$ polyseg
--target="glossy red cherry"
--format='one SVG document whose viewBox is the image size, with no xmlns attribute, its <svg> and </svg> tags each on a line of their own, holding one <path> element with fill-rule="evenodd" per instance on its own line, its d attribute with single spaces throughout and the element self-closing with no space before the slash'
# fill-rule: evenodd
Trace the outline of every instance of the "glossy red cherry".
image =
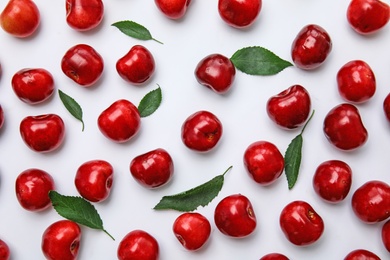
<svg viewBox="0 0 390 260">
<path fill-rule="evenodd" d="M 20 38 L 25 38 L 30 36 L 34 34 L 37 30 L 39 26 L 40 22 L 40 13 L 38 8 L 34 1 L 30 0 L 10 0 L 0 14 L 0 25 L 3 29 L 6 32 L 13 36 Z"/>
<path fill-rule="evenodd" d="M 233 194 L 222 199 L 217 205 L 214 211 L 214 218 L 215 224 L 220 231 L 224 234 L 228 236 L 239 238 L 245 237 L 253 233 L 257 225 L 257 221 L 255 213 L 252 204 L 249 199 L 245 196 L 240 194 Z"/>
<path fill-rule="evenodd" d="M 10 258 L 10 249 L 6 242 L 5 241 L 0 239 L 0 260 L 9 260 Z"/>
<path fill-rule="evenodd" d="M 381 258 L 372 252 L 364 249 L 357 249 L 350 252 L 345 256 L 344 260 L 381 260 Z"/>
<path fill-rule="evenodd" d="M 324 133 L 329 142 L 339 149 L 347 151 L 353 150 L 358 148 L 364 145 L 368 138 L 368 133 L 362 121 L 358 108 L 351 104 L 345 103 L 336 106 L 329 111 L 324 120 L 323 127 Z"/>
<path fill-rule="evenodd" d="M 16 179 L 15 186 L 15 190 L 17 199 L 21 206 L 25 209 L 31 211 L 41 211 L 46 209 L 51 206 L 51 201 L 48 195 L 50 191 L 55 189 L 55 184 L 54 180 L 50 174 L 45 171 L 36 168 L 32 168 L 24 171 L 19 174 Z"/>
<path fill-rule="evenodd" d="M 250 177 L 256 182 L 264 186 L 269 185 L 275 182 L 281 175 L 284 169 L 284 158 L 277 147 L 274 144 L 267 141 L 258 141 L 249 145 L 245 151 L 243 159 L 245 167 Z"/>
<path fill-rule="evenodd" d="M 368 181 L 355 190 L 352 196 L 351 204 L 353 211 L 358 218 L 365 223 L 371 224 L 383 221 L 390 217 L 390 186 L 386 183 L 382 181 L 376 180 Z"/>
<path fill-rule="evenodd" d="M 32 116 L 28 116 L 23 119 L 20 124 L 20 133 L 23 140 L 28 147 L 32 150 L 38 152 L 44 153 L 53 151 L 59 148 L 63 142 L 65 135 L 65 126 L 63 121 L 61 117 L 55 114 L 46 114 L 44 115 Z"/>
<path fill-rule="evenodd" d="M 4 118 L 4 112 L 2 107 L 0 104 L 0 130 L 4 124 L 5 119 Z"/>
<path fill-rule="evenodd" d="M 229 91 L 231 88 L 235 78 L 236 69 L 230 59 L 220 54 L 210 54 L 201 60 L 197 65 L 195 72 L 195 76 L 197 80 L 200 84 L 205 86 L 209 88 L 215 92 L 219 94 L 223 94 Z"/>
<path fill-rule="evenodd" d="M 117 251 L 117 256 L 119 260 L 129 260 L 136 259 L 151 260 L 155 260 L 159 259 L 159 245 L 157 241 L 153 236 L 146 232 L 142 230 L 133 230 L 124 237 L 119 244 Z"/>
<path fill-rule="evenodd" d="M 69 49 L 64 55 L 61 61 L 61 68 L 64 74 L 75 82 L 81 86 L 85 87 L 89 87 L 95 84 L 99 80 L 103 73 L 104 65 L 103 59 L 99 53 L 92 47 L 86 44 L 77 44 Z"/>
<path fill-rule="evenodd" d="M 388 22 L 390 18 L 390 9 L 389 5 L 385 2 L 380 0 L 351 0 L 348 6 L 346 14 L 347 16 L 347 20 L 349 24 L 353 30 L 360 34 L 365 35 L 371 34 L 376 32 L 383 28 Z"/>
<path fill-rule="evenodd" d="M 121 99 L 116 101 L 103 111 L 101 113 L 98 118 L 98 126 L 103 135 L 109 139 L 115 142 L 121 143 L 129 141 L 131 138 L 137 134 L 140 128 L 141 120 L 139 112 L 136 106 L 134 106 L 129 100 Z"/>
<path fill-rule="evenodd" d="M 218 11 L 220 16 L 224 22 L 233 27 L 238 28 L 245 28 L 250 26 L 254 23 L 260 12 L 262 7 L 262 0 L 218 0 Z"/>
<path fill-rule="evenodd" d="M 382 225 L 381 234 L 381 239 L 384 246 L 389 253 L 390 251 L 390 220 L 387 220 L 383 226 Z"/>
<path fill-rule="evenodd" d="M 140 85 L 145 83 L 151 78 L 154 73 L 155 69 L 155 62 L 154 58 L 152 54 L 148 49 L 143 46 L 139 45 L 135 45 L 122 57 L 117 61 L 116 65 L 116 69 L 119 75 L 125 80 L 135 85 Z"/>
<path fill-rule="evenodd" d="M 337 74 L 337 81 L 338 89 L 339 93 L 344 100 L 356 103 L 362 103 L 368 101 L 375 94 L 376 90 L 376 79 L 374 73 L 369 65 L 365 62 L 361 60 L 354 60 L 347 63 L 341 67 Z"/>
<path fill-rule="evenodd" d="M 289 260 L 289 258 L 282 254 L 278 253 L 271 253 L 267 254 L 260 258 L 260 260 Z"/>
<path fill-rule="evenodd" d="M 47 260 L 76 260 L 78 255 L 81 237 L 81 230 L 78 224 L 72 221 L 66 220 L 60 220 L 53 223 L 47 227 L 42 236 L 42 240 L 41 245 L 42 251 Z"/>
<path fill-rule="evenodd" d="M 155 0 L 155 3 L 158 9 L 167 17 L 171 19 L 176 20 L 181 18 L 186 14 L 189 4 L 190 6 L 191 0 Z"/>
<path fill-rule="evenodd" d="M 330 37 L 326 30 L 320 26 L 315 24 L 310 24 L 303 27 L 299 32 L 295 38 L 292 44 L 291 53 L 292 59 L 294 63 L 298 68 L 306 70 L 312 70 L 317 68 L 324 63 L 326 59 L 330 53 L 332 49 L 332 42 Z"/>
<path fill-rule="evenodd" d="M 348 164 L 342 161 L 338 160 L 330 160 L 322 163 L 318 166 L 314 174 L 313 179 L 313 187 L 315 192 L 323 199 L 328 202 L 333 203 L 338 203 L 344 200 L 348 194 L 350 190 L 352 182 L 352 170 Z"/>
<path fill-rule="evenodd" d="M 112 186 L 114 176 L 114 171 L 112 165 L 108 162 L 104 160 L 92 160 L 82 163 L 77 170 L 75 178 L 75 184 L 76 188 L 82 197 L 92 202 L 100 202 L 106 200 L 110 194 Z"/>
<path fill-rule="evenodd" d="M 54 89 L 54 80 L 52 74 L 48 71 L 42 68 L 31 68 L 33 69 L 26 68 L 28 69 L 23 69 L 14 74 L 12 78 L 11 83 L 13 90 L 18 98 L 24 102 L 30 104 L 38 104 L 43 102 L 52 96 Z"/>
<path fill-rule="evenodd" d="M 208 219 L 199 213 L 193 212 L 186 212 L 177 217 L 173 224 L 173 232 L 176 237 L 181 244 L 188 250 L 192 251 L 200 249 L 208 240 L 210 236 L 211 231 L 211 227 L 210 223 Z"/>
<path fill-rule="evenodd" d="M 386 118 L 389 123 L 390 121 L 390 92 L 385 98 L 383 102 L 383 110 Z"/>
<path fill-rule="evenodd" d="M 310 96 L 308 92 L 303 86 L 299 85 L 294 85 L 276 95 L 269 98 L 267 102 L 266 107 L 267 113 L 270 119 L 274 122 L 280 127 L 284 129 L 294 129 L 304 124 L 308 118 L 310 113 L 311 105 L 311 101 Z"/>
<path fill-rule="evenodd" d="M 279 223 L 282 230 L 287 239 L 293 244 L 299 246 L 304 246 L 312 244 L 316 242 L 322 236 L 324 229 L 324 223 L 320 215 L 314 210 L 310 204 L 304 201 L 293 201 L 285 206 L 282 211 L 280 215 Z"/>
<path fill-rule="evenodd" d="M 223 133 L 223 129 L 221 121 L 211 112 L 202 110 L 194 113 L 187 118 L 184 122 L 181 129 L 181 137 L 184 144 L 190 149 L 200 152 L 205 152 L 209 151 L 215 147 L 218 143 Z"/>
<path fill-rule="evenodd" d="M 102 0 L 66 0 L 66 21 L 69 26 L 74 29 L 78 31 L 86 31 L 91 30 L 97 27 L 101 22 L 103 18 L 104 12 L 104 5 Z"/>
<path fill-rule="evenodd" d="M 156 149 L 137 156 L 131 161 L 130 166 L 130 170 L 131 174 L 138 183 L 147 188 L 155 188 L 160 187 L 164 185 L 170 181 L 173 175 L 174 171 L 174 166 L 172 158 L 169 153 L 165 150 L 161 148 Z"/>
</svg>

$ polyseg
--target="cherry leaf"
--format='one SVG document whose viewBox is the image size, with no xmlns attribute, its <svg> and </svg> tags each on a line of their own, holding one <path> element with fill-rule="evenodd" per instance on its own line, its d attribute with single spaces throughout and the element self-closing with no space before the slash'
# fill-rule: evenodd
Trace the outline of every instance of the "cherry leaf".
<svg viewBox="0 0 390 260">
<path fill-rule="evenodd" d="M 139 106 L 138 104 L 138 109 L 141 117 L 146 117 L 152 114 L 157 110 L 160 105 L 162 101 L 162 97 L 161 88 L 159 87 L 156 89 L 151 91 L 144 96 L 140 102 Z"/>
<path fill-rule="evenodd" d="M 141 40 L 153 40 L 161 44 L 163 44 L 163 43 L 153 38 L 150 32 L 147 28 L 142 25 L 135 22 L 133 21 L 125 20 L 123 21 L 119 21 L 112 24 L 112 26 L 116 27 L 117 28 L 123 33 L 128 36 Z"/>
<path fill-rule="evenodd" d="M 88 201 L 81 197 L 73 196 L 68 196 L 62 195 L 57 192 L 53 190 L 49 192 L 49 197 L 54 208 L 59 215 L 67 219 L 88 227 L 95 229 L 101 230 L 104 232 L 114 240 L 116 240 L 104 229 L 102 220 L 94 206 Z"/>
<path fill-rule="evenodd" d="M 301 131 L 290 143 L 285 153 L 284 159 L 285 161 L 285 173 L 287 180 L 288 184 L 288 188 L 291 189 L 293 188 L 298 178 L 301 162 L 302 157 L 303 137 L 302 135 L 307 125 L 313 116 L 314 114 L 314 109 L 308 121 L 305 124 Z"/>
<path fill-rule="evenodd" d="M 252 75 L 260 75 L 264 76 L 277 74 L 286 68 L 294 65 L 288 61 L 282 59 L 269 50 L 265 48 L 258 46 L 252 46 L 250 47 L 246 47 L 236 51 L 230 59 L 236 68 L 241 71 L 247 74 Z"/>
<path fill-rule="evenodd" d="M 81 106 L 71 97 L 59 89 L 58 91 L 60 99 L 65 107 L 70 113 L 73 116 L 77 119 L 82 123 L 82 131 L 84 131 L 83 112 Z"/>
<path fill-rule="evenodd" d="M 191 189 L 174 195 L 164 196 L 160 201 L 154 208 L 156 210 L 163 210 L 170 209 L 183 212 L 194 211 L 200 206 L 205 206 L 209 204 L 219 193 L 222 188 L 224 181 L 224 176 L 232 167 L 231 165 L 224 173 L 215 177 L 209 181 L 202 184 Z"/>
</svg>

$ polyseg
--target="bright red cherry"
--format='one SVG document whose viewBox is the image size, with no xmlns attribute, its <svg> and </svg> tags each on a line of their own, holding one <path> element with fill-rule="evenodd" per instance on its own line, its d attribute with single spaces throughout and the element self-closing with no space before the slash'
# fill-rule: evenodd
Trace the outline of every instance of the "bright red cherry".
<svg viewBox="0 0 390 260">
<path fill-rule="evenodd" d="M 289 260 L 289 258 L 282 254 L 278 253 L 271 253 L 267 254 L 260 258 L 260 260 Z"/>
<path fill-rule="evenodd" d="M 383 226 L 382 225 L 381 234 L 381 238 L 384 246 L 389 253 L 390 251 L 390 220 L 387 220 Z"/>
<path fill-rule="evenodd" d="M 186 14 L 189 4 L 190 6 L 191 0 L 155 0 L 155 3 L 159 10 L 167 17 L 174 20 L 177 20 L 183 17 Z"/>
<path fill-rule="evenodd" d="M 10 249 L 6 242 L 5 241 L 0 239 L 0 260 L 9 260 L 10 258 Z"/>
<path fill-rule="evenodd" d="M 350 252 L 345 256 L 344 260 L 381 260 L 381 258 L 372 252 L 364 249 L 357 249 Z"/>
<path fill-rule="evenodd" d="M 262 7 L 262 0 L 218 0 L 218 11 L 220 16 L 224 22 L 233 27 L 238 28 L 245 28 L 250 26 L 254 23 L 260 12 Z"/>
<path fill-rule="evenodd" d="M 101 22 L 103 18 L 104 12 L 104 5 L 102 0 L 66 0 L 66 21 L 69 26 L 74 29 L 78 31 L 86 31 L 91 30 L 97 27 Z"/>
<path fill-rule="evenodd" d="M 119 260 L 130 260 L 134 259 L 151 260 L 155 260 L 159 259 L 159 245 L 156 239 L 151 235 L 145 231 L 141 230 L 133 230 L 123 237 L 119 244 L 117 251 L 117 256 Z"/>
</svg>

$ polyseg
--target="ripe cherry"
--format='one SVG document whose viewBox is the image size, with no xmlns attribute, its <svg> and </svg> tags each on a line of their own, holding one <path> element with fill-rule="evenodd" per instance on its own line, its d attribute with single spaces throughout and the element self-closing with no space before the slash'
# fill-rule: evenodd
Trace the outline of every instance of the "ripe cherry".
<svg viewBox="0 0 390 260">
<path fill-rule="evenodd" d="M 116 65 L 116 69 L 119 75 L 125 80 L 135 85 L 140 85 L 145 83 L 151 78 L 154 73 L 155 69 L 155 62 L 154 58 L 152 54 L 148 49 L 143 46 L 139 45 L 135 45 L 122 57 L 117 61 Z"/>
<path fill-rule="evenodd" d="M 390 252 L 390 220 L 387 220 L 383 225 L 381 231 L 381 236 L 382 242 L 387 251 Z"/>
<path fill-rule="evenodd" d="M 2 107 L 0 104 L 0 130 L 4 124 L 4 120 L 5 122 L 4 117 L 4 112 Z"/>
<path fill-rule="evenodd" d="M 344 100 L 356 103 L 362 103 L 367 101 L 375 94 L 376 88 L 376 81 L 374 73 L 370 67 L 367 63 L 361 60 L 354 60 L 347 63 L 341 67 L 337 74 L 337 80 L 338 90 L 341 96 Z"/>
<path fill-rule="evenodd" d="M 91 30 L 97 27 L 101 22 L 103 18 L 104 12 L 104 5 L 102 0 L 66 0 L 66 21 L 69 26 L 74 29 L 78 31 L 86 31 Z"/>
<path fill-rule="evenodd" d="M 217 205 L 214 212 L 214 218 L 215 224 L 220 231 L 224 234 L 228 236 L 239 238 L 245 237 L 253 233 L 257 225 L 256 216 L 252 205 L 250 201 L 246 196 L 239 194 L 233 194 L 222 199 Z"/>
<path fill-rule="evenodd" d="M 176 20 L 181 18 L 186 14 L 188 6 L 190 5 L 191 1 L 192 0 L 155 0 L 155 3 L 158 9 L 167 17 L 171 19 Z"/>
<path fill-rule="evenodd" d="M 223 133 L 223 129 L 221 121 L 211 112 L 202 110 L 194 113 L 187 118 L 184 122 L 181 129 L 181 137 L 184 144 L 190 149 L 201 152 L 205 152 L 209 151 L 215 147 L 218 143 Z"/>
<path fill-rule="evenodd" d="M 45 153 L 53 151 L 59 148 L 63 142 L 65 134 L 65 126 L 63 121 L 61 117 L 55 114 L 46 114 L 44 115 L 32 116 L 28 116 L 23 119 L 20 124 L 20 133 L 22 138 L 25 143 L 31 150 L 42 153 Z"/>
<path fill-rule="evenodd" d="M 304 246 L 312 244 L 318 240 L 323 233 L 324 229 L 324 223 L 320 215 L 314 210 L 310 204 L 304 201 L 293 201 L 285 206 L 281 212 L 279 221 L 281 229 L 288 240 L 293 244 L 299 246 Z"/>
<path fill-rule="evenodd" d="M 112 186 L 114 173 L 112 165 L 108 162 L 104 160 L 91 160 L 81 164 L 77 170 L 76 175 L 74 180 L 76 188 L 82 197 L 92 202 L 100 202 L 106 200 L 110 194 Z"/>
<path fill-rule="evenodd" d="M 342 161 L 338 160 L 330 160 L 322 163 L 318 166 L 314 174 L 313 179 L 313 183 L 314 191 L 323 199 L 328 202 L 333 203 L 338 203 L 345 199 L 349 192 L 351 187 L 352 179 L 352 170 L 348 164 Z"/>
<path fill-rule="evenodd" d="M 386 118 L 389 123 L 390 121 L 390 92 L 385 98 L 383 102 L 383 110 Z"/>
<path fill-rule="evenodd" d="M 78 255 L 81 236 L 81 230 L 78 224 L 72 221 L 68 220 L 60 220 L 53 223 L 47 227 L 42 236 L 42 240 L 41 245 L 42 251 L 47 260 L 76 260 Z"/>
<path fill-rule="evenodd" d="M 306 70 L 312 70 L 317 68 L 324 63 L 326 59 L 330 53 L 332 49 L 332 43 L 331 39 L 329 35 L 325 29 L 318 25 L 310 24 L 303 27 L 295 38 L 292 44 L 291 53 L 292 59 L 295 65 L 299 68 Z"/>
<path fill-rule="evenodd" d="M 381 260 L 381 258 L 372 252 L 364 249 L 357 249 L 350 252 L 345 256 L 344 260 Z"/>
<path fill-rule="evenodd" d="M 353 211 L 358 218 L 365 223 L 371 224 L 383 221 L 390 217 L 390 186 L 386 183 L 382 181 L 376 180 L 368 181 L 355 190 L 352 196 L 351 204 Z"/>
<path fill-rule="evenodd" d="M 289 258 L 282 254 L 278 253 L 271 253 L 267 254 L 260 258 L 260 260 L 289 260 Z"/>
<path fill-rule="evenodd" d="M 267 141 L 258 141 L 249 145 L 245 151 L 243 161 L 244 161 L 244 165 L 250 177 L 256 182 L 264 186 L 269 185 L 275 182 L 281 175 L 284 169 L 284 158 L 277 147 L 274 144 Z"/>
<path fill-rule="evenodd" d="M 390 8 L 388 4 L 380 0 L 352 0 L 349 4 L 346 12 L 347 18 L 349 24 L 353 30 L 360 34 L 365 35 L 371 34 L 376 32 L 383 28 L 388 22 L 390 18 Z"/>
<path fill-rule="evenodd" d="M 133 230 L 123 237 L 123 238 L 119 244 L 117 251 L 117 256 L 119 260 L 143 259 L 144 260 L 155 260 L 159 259 L 159 245 L 157 241 L 153 236 L 146 232 L 142 230 Z"/>
<path fill-rule="evenodd" d="M 75 82 L 81 86 L 85 87 L 89 87 L 95 84 L 100 78 L 103 72 L 104 67 L 104 63 L 103 59 L 99 53 L 92 47 L 86 44 L 77 44 L 66 51 L 61 61 L 61 68 L 64 74 Z"/>
<path fill-rule="evenodd" d="M 50 191 L 55 189 L 55 184 L 54 180 L 50 174 L 40 169 L 32 168 L 24 171 L 19 174 L 16 179 L 15 186 L 15 190 L 17 199 L 21 206 L 25 209 L 31 211 L 41 211 L 46 209 L 51 206 L 51 201 L 48 195 Z"/>
<path fill-rule="evenodd" d="M 169 153 L 165 150 L 161 148 L 156 149 L 137 156 L 131 161 L 130 166 L 130 170 L 131 174 L 138 183 L 147 188 L 155 188 L 160 187 L 164 185 L 169 182 L 173 175 L 174 171 L 174 166 L 172 158 Z"/>
<path fill-rule="evenodd" d="M 294 129 L 304 124 L 308 118 L 310 113 L 311 105 L 311 101 L 310 96 L 308 92 L 303 86 L 299 85 L 294 85 L 276 95 L 269 98 L 267 102 L 266 107 L 267 113 L 270 119 L 274 122 L 280 127 L 284 129 Z"/>
<path fill-rule="evenodd" d="M 137 134 L 140 128 L 141 120 L 139 112 L 137 107 L 133 105 L 130 101 L 124 99 L 120 99 L 113 103 L 100 114 L 97 121 L 99 129 L 105 137 L 115 142 L 119 143 L 123 143 L 128 141 Z"/>
<path fill-rule="evenodd" d="M 229 91 L 231 88 L 235 78 L 236 69 L 230 59 L 220 54 L 210 54 L 201 60 L 198 64 L 195 70 L 195 76 L 197 80 L 200 84 L 205 86 L 209 88 L 215 92 L 219 94 L 223 94 Z"/>
<path fill-rule="evenodd" d="M 262 7 L 262 0 L 218 0 L 218 11 L 220 16 L 224 22 L 233 27 L 238 28 L 245 28 L 250 26 L 254 23 L 260 12 Z"/>
<path fill-rule="evenodd" d="M 5 241 L 0 239 L 0 260 L 9 260 L 10 258 L 10 249 L 6 242 Z"/>
<path fill-rule="evenodd" d="M 24 102 L 28 104 L 38 104 L 43 102 L 52 96 L 54 89 L 54 80 L 52 74 L 48 71 L 42 68 L 34 68 L 32 69 L 23 69 L 14 74 L 12 78 L 11 83 L 13 90 L 18 98 Z"/>
<path fill-rule="evenodd" d="M 173 224 L 173 232 L 176 237 L 185 249 L 192 251 L 200 249 L 208 240 L 210 236 L 211 231 L 211 227 L 210 223 L 207 218 L 199 213 L 193 212 L 186 212 L 177 217 Z"/>
<path fill-rule="evenodd" d="M 330 110 L 324 119 L 323 128 L 325 135 L 329 142 L 339 149 L 347 151 L 353 150 L 358 148 L 364 145 L 368 138 L 368 133 L 362 121 L 358 108 L 352 104 L 344 103 L 337 106 Z"/>
</svg>

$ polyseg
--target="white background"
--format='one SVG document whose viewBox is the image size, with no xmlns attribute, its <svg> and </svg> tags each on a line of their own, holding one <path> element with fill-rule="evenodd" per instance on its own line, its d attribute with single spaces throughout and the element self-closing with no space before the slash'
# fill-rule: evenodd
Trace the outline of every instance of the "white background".
<svg viewBox="0 0 390 260">
<path fill-rule="evenodd" d="M 349 1 L 265 0 L 260 15 L 253 26 L 245 30 L 233 29 L 223 22 L 217 11 L 217 0 L 193 0 L 184 19 L 177 21 L 170 20 L 161 14 L 152 0 L 117 0 L 105 1 L 105 17 L 98 29 L 85 33 L 75 32 L 65 23 L 65 1 L 51 1 L 35 0 L 41 14 L 41 25 L 35 36 L 27 39 L 16 39 L 0 30 L 0 60 L 3 70 L 0 81 L 0 103 L 4 109 L 6 123 L 0 133 L 0 238 L 7 242 L 12 252 L 12 259 L 44 259 L 40 246 L 42 234 L 47 226 L 62 218 L 52 209 L 39 213 L 27 212 L 18 203 L 14 192 L 15 179 L 21 171 L 34 167 L 48 171 L 55 180 L 58 192 L 68 195 L 78 195 L 74 185 L 74 176 L 77 169 L 83 162 L 93 159 L 105 159 L 115 168 L 115 178 L 110 199 L 96 205 L 105 227 L 117 240 L 112 240 L 102 232 L 83 227 L 79 259 L 115 259 L 119 241 L 132 229 L 142 229 L 153 235 L 159 242 L 162 259 L 258 259 L 269 252 L 280 252 L 293 259 L 342 259 L 350 251 L 359 248 L 371 250 L 384 259 L 390 257 L 381 242 L 380 231 L 382 224 L 366 225 L 354 216 L 350 206 L 351 193 L 366 181 L 376 178 L 389 183 L 388 157 L 390 144 L 389 127 L 382 109 L 383 100 L 390 91 L 390 25 L 374 36 L 364 37 L 354 32 L 347 23 L 346 11 Z M 240 48 L 256 45 L 268 48 L 284 59 L 291 61 L 290 50 L 292 41 L 301 28 L 310 23 L 318 24 L 327 30 L 333 40 L 333 49 L 325 64 L 317 70 L 308 72 L 291 66 L 277 75 L 265 77 L 247 75 L 238 71 L 232 90 L 225 96 L 218 95 L 197 83 L 193 73 L 198 61 L 211 53 L 220 53 L 228 57 Z M 305 131 L 302 165 L 298 182 L 292 190 L 288 190 L 284 175 L 270 187 L 261 187 L 249 178 L 243 166 L 242 159 L 245 148 L 254 141 L 266 140 L 274 143 L 283 154 L 291 140 L 301 130 L 288 131 L 280 129 L 267 117 L 265 107 L 267 99 L 294 84 L 302 84 L 310 93 L 315 114 Z M 347 153 L 336 149 L 326 139 L 322 130 L 323 118 L 331 108 L 343 102 L 337 91 L 335 77 L 339 68 L 352 59 L 362 59 L 370 65 L 377 77 L 377 92 L 370 102 L 358 106 L 369 135 L 368 142 L 361 149 Z M 224 172 L 231 164 L 233 169 L 226 175 L 224 186 L 218 197 L 207 206 L 197 210 L 210 220 L 212 233 L 208 244 L 198 252 L 188 252 L 181 246 L 172 233 L 172 223 L 180 213 L 172 211 L 153 211 L 153 207 L 162 197 L 192 188 Z M 160 108 L 151 116 L 143 119 L 140 133 L 127 144 L 116 144 L 105 138 L 98 130 L 96 120 L 101 111 L 120 98 L 125 98 L 137 105 L 146 93 L 156 88 L 158 83 L 162 87 L 163 101 Z M 76 99 L 84 110 L 85 131 L 81 132 L 81 124 L 66 111 L 56 93 L 48 102 L 37 106 L 30 106 L 20 101 L 13 92 L 10 83 L 14 72 L 27 67 L 43 67 L 54 75 L 56 88 L 62 90 Z M 325 223 L 325 230 L 321 239 L 311 246 L 297 247 L 286 240 L 279 226 L 279 215 L 283 207 L 292 200 L 306 200 L 321 215 Z M 213 210 L 222 197 L 236 193 L 242 193 L 251 200 L 258 220 L 257 228 L 251 236 L 243 239 L 232 239 L 218 232 L 213 220 Z M 47 154 L 39 154 L 29 150 L 20 137 L 18 124 L 26 116 L 57 112 L 66 123 L 66 140 L 58 151 Z M 105 62 L 104 76 L 94 88 L 86 89 L 75 84 L 63 74 L 60 68 L 60 61 L 66 50 L 78 43 L 90 44 L 101 54 Z M 353 169 L 353 181 L 351 191 L 346 200 L 336 206 L 323 201 L 314 193 L 311 182 L 314 171 L 321 162 L 331 159 L 345 160 Z M 215 150 L 206 154 L 198 154 L 186 148 L 180 140 L 180 128 L 186 117 L 201 109 L 209 110 L 218 116 L 224 127 L 223 137 Z M 147 190 L 136 183 L 129 173 L 129 163 L 135 156 L 159 147 L 166 149 L 174 159 L 175 169 L 174 177 L 168 185 L 156 190 Z M 115 64 L 134 44 L 142 44 L 152 52 L 156 62 L 156 73 L 146 86 L 135 87 L 121 79 L 115 69 Z M 146 26 L 163 45 L 153 41 L 141 41 L 126 36 L 110 24 L 129 19 Z M 0 9 L 4 8 L 6 1 L 1 0 Z"/>
</svg>

